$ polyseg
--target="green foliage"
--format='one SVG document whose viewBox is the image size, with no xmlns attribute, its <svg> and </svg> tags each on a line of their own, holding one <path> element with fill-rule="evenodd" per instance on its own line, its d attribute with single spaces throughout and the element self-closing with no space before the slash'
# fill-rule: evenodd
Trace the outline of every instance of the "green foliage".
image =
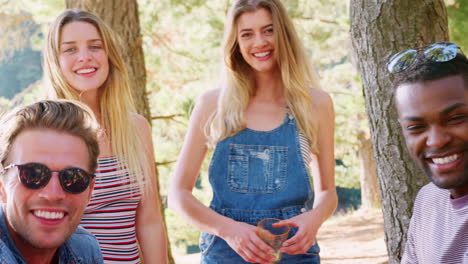
<svg viewBox="0 0 468 264">
<path fill-rule="evenodd" d="M 11 108 L 11 103 L 12 105 L 11 101 L 3 97 L 0 97 L 0 115 L 1 115 L 7 111 Z"/>
<path fill-rule="evenodd" d="M 0 17 L 0 28 L 2 33 L 0 36 L 0 63 L 8 59 L 18 50 L 25 48 L 29 42 L 29 37 L 31 22 L 32 21 L 30 15 L 24 13 L 20 14 L 10 14 L 2 13 Z"/>
<path fill-rule="evenodd" d="M 450 37 L 451 41 L 457 43 L 466 53 L 468 49 L 468 2 L 465 0 L 446 0 L 448 16 L 449 18 L 449 23 Z"/>
<path fill-rule="evenodd" d="M 2 32 L 0 35 L 0 64 L 3 59 L 8 59 L 15 51 L 30 47 L 36 50 L 39 50 L 41 41 L 38 42 L 37 35 L 30 36 L 34 32 L 38 32 L 37 28 L 38 24 L 43 24 L 50 21 L 52 19 L 64 8 L 64 0 L 46 0 L 42 1 L 30 0 L 17 0 L 13 1 L 0 2 L 0 31 Z M 33 41 L 31 43 L 31 37 Z"/>
<path fill-rule="evenodd" d="M 64 7 L 64 2 L 61 0 L 46 0 L 42 1 L 28 0 L 19 0 L 15 1 L 8 1 L 0 4 L 0 43 L 0 81 L 0 97 L 5 97 L 11 99 L 17 94 L 26 91 L 25 98 L 18 99 L 20 103 L 30 97 L 36 98 L 28 94 L 34 89 L 26 89 L 32 85 L 34 85 L 42 78 L 41 53 L 43 39 L 47 28 L 44 24 L 54 18 Z"/>
<path fill-rule="evenodd" d="M 347 188 L 339 187 L 338 185 L 337 190 L 338 202 L 338 206 L 337 211 L 343 211 L 354 210 L 358 209 L 361 204 L 361 190 L 359 189 L 351 188 Z"/>
<path fill-rule="evenodd" d="M 190 116 L 192 112 L 195 105 L 195 103 L 193 99 L 192 98 L 188 98 L 186 101 L 182 102 L 181 107 L 184 113 L 184 117 L 188 119 L 189 119 Z"/>
<path fill-rule="evenodd" d="M 10 99 L 25 88 L 42 78 L 42 72 L 40 52 L 29 49 L 24 49 L 16 52 L 12 57 L 0 64 L 0 85 L 0 96 L 2 96 Z"/>
<path fill-rule="evenodd" d="M 41 24 L 50 22 L 52 18 L 53 20 L 61 12 L 65 9 L 65 0 L 39 0 L 41 1 L 33 0 L 16 0 L 12 1 L 7 1 L 5 5 L 0 5 L 0 13 L 19 14 L 25 12 L 30 13 L 32 17 L 35 22 Z"/>
<path fill-rule="evenodd" d="M 200 234 L 199 230 L 195 229 L 191 226 L 179 216 L 169 209 L 165 209 L 165 214 L 168 230 L 170 243 L 171 245 L 172 251 L 179 255 L 187 254 L 186 250 L 189 246 L 196 245 Z"/>
</svg>

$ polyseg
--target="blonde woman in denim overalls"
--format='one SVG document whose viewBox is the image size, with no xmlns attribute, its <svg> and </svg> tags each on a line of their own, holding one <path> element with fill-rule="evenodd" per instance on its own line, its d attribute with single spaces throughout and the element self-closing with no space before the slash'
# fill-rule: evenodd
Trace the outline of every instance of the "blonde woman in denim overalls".
<svg viewBox="0 0 468 264">
<path fill-rule="evenodd" d="M 200 239 L 201 263 L 211 264 L 248 263 L 273 263 L 276 259 L 271 248 L 258 237 L 256 223 L 265 218 L 276 218 L 283 219 L 278 226 L 292 226 L 292 231 L 280 250 L 284 255 L 279 263 L 297 264 L 302 263 L 320 263 L 319 250 L 315 237 L 320 226 L 335 211 L 337 200 L 334 179 L 334 111 L 330 96 L 319 88 L 317 78 L 309 66 L 308 59 L 285 9 L 279 0 L 239 0 L 233 4 L 226 23 L 224 46 L 225 77 L 220 89 L 208 91 L 200 97 L 192 114 L 188 131 L 174 174 L 169 196 L 169 206 L 202 231 Z M 209 178 L 213 191 L 213 198 L 208 208 L 192 195 L 192 190 L 209 147 L 215 148 L 209 169 Z"/>
</svg>

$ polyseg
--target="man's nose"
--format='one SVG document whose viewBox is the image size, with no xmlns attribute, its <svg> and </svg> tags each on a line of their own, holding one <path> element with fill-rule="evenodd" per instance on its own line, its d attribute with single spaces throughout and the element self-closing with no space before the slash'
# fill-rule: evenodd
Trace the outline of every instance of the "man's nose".
<svg viewBox="0 0 468 264">
<path fill-rule="evenodd" d="M 47 185 L 39 190 L 40 192 L 39 196 L 44 199 L 51 201 L 56 201 L 64 199 L 66 194 L 60 183 L 58 175 L 58 172 L 52 172 L 52 176 Z"/>
<path fill-rule="evenodd" d="M 435 126 L 430 128 L 429 133 L 426 140 L 426 145 L 430 147 L 436 148 L 440 148 L 444 146 L 448 143 L 450 142 L 451 137 L 450 135 L 445 129 L 438 126 Z"/>
</svg>

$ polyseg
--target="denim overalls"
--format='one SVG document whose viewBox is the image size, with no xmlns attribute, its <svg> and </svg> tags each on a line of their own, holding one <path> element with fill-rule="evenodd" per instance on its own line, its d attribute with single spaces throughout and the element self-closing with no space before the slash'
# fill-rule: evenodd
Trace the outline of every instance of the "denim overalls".
<svg viewBox="0 0 468 264">
<path fill-rule="evenodd" d="M 313 197 L 309 176 L 302 157 L 297 126 L 292 115 L 287 114 L 282 124 L 278 127 L 270 131 L 257 131 L 246 128 L 235 135 L 219 142 L 216 146 L 209 170 L 209 178 L 213 191 L 213 198 L 209 207 L 218 213 L 232 219 L 254 225 L 264 218 L 271 218 L 288 219 L 300 214 L 311 208 L 305 208 L 306 201 Z M 201 264 L 231 264 L 246 263 L 222 238 L 203 232 L 200 238 Z M 298 255 L 283 254 L 280 264 L 320 263 L 319 248 L 316 243 L 306 254 Z M 298 229 L 292 228 L 289 238 L 296 233 Z"/>
</svg>

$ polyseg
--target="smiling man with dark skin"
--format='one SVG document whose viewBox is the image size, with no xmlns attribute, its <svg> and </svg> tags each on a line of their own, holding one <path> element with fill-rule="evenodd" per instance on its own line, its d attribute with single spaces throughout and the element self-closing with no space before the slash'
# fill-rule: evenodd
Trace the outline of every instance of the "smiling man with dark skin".
<svg viewBox="0 0 468 264">
<path fill-rule="evenodd" d="M 394 73 L 396 78 L 395 101 L 401 126 L 408 150 L 415 161 L 432 182 L 421 188 L 416 199 L 403 258 L 401 264 L 428 263 L 437 263 L 452 264 L 468 263 L 468 60 L 453 43 L 437 43 L 425 47 L 407 52 L 398 58 L 392 58 L 389 63 L 389 70 Z M 408 57 L 412 57 L 416 61 L 408 61 Z"/>
</svg>

